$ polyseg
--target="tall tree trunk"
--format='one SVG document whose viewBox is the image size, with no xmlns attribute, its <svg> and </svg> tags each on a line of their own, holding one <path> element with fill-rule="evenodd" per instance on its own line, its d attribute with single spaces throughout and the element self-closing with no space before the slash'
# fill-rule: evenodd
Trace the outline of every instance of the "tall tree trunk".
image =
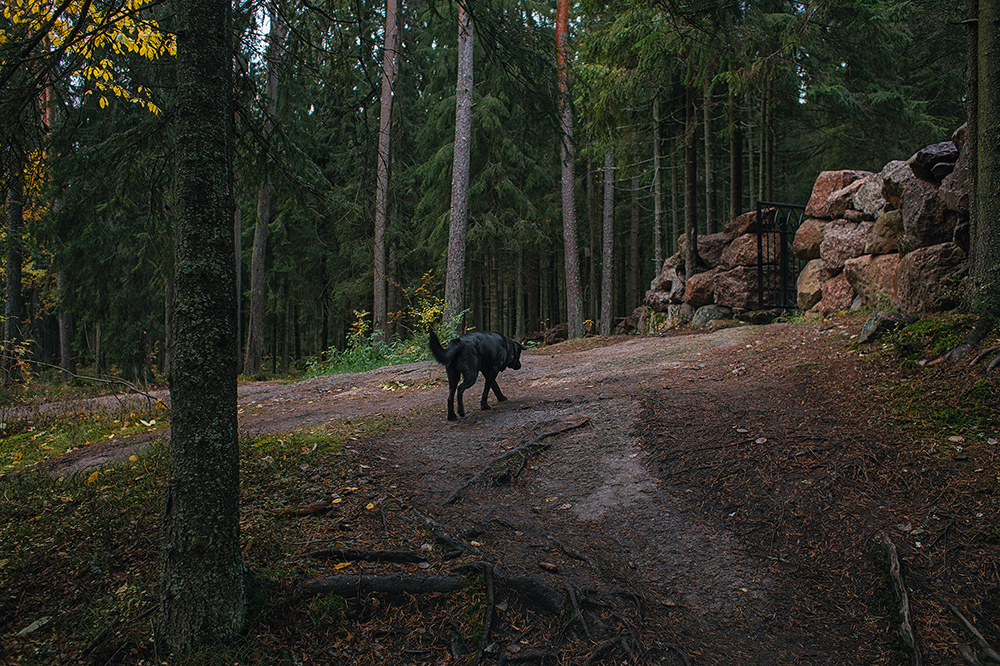
<svg viewBox="0 0 1000 666">
<path fill-rule="evenodd" d="M 680 249 L 681 228 L 680 213 L 680 205 L 678 193 L 680 188 L 678 176 L 678 168 L 675 164 L 670 167 L 671 187 L 671 239 L 670 254 L 671 256 Z M 683 139 L 680 137 L 676 143 L 682 143 Z M 679 152 L 683 153 L 683 147 L 681 144 Z M 674 154 L 678 152 L 676 144 Z"/>
<path fill-rule="evenodd" d="M 695 99 L 697 90 L 689 84 L 686 88 L 685 101 L 685 120 L 684 158 L 685 170 L 684 187 L 685 199 L 684 214 L 685 242 L 685 280 L 689 280 L 696 273 L 698 261 L 697 198 L 697 119 Z"/>
<path fill-rule="evenodd" d="M 570 82 L 568 42 L 568 24 L 569 0 L 557 0 L 556 33 L 556 46 L 558 77 L 558 98 L 561 126 L 561 145 L 560 149 L 564 252 L 566 281 L 566 309 L 569 338 L 579 338 L 584 336 L 581 304 L 581 287 L 579 269 L 579 250 L 577 236 L 575 189 L 575 149 L 573 143 L 573 122 L 570 92 Z"/>
<path fill-rule="evenodd" d="M 1000 143 L 997 139 L 997 130 L 1000 126 L 1000 9 L 995 2 L 987 0 L 970 0 L 970 18 L 976 18 L 974 40 L 969 46 L 975 50 L 974 80 L 970 82 L 975 88 L 974 99 L 975 109 L 970 111 L 969 139 L 970 143 L 970 169 L 972 193 L 970 205 L 972 228 L 971 250 L 972 308 L 988 325 L 995 326 L 1000 319 Z"/>
<path fill-rule="evenodd" d="M 269 170 L 265 167 L 265 173 L 258 191 L 257 210 L 251 268 L 251 296 L 249 326 L 244 372 L 253 375 L 260 374 L 263 344 L 264 308 L 266 293 L 265 266 L 272 191 Z M 273 129 L 276 109 L 279 74 L 282 59 L 285 30 L 284 18 L 275 4 L 272 10 L 268 40 L 268 74 L 266 88 L 267 107 L 262 132 L 263 148 L 266 160 L 269 150 L 269 143 Z"/>
<path fill-rule="evenodd" d="M 767 112 L 767 125 L 763 128 L 767 149 L 765 156 L 764 169 L 764 177 L 766 178 L 764 186 L 764 196 L 767 201 L 774 201 L 774 109 L 774 78 L 768 78 L 767 83 L 767 96 L 765 100 Z"/>
<path fill-rule="evenodd" d="M 654 261 L 655 269 L 657 276 L 662 270 L 663 259 L 662 250 L 662 202 L 661 179 L 661 144 L 659 98 L 659 93 L 653 99 L 653 184 L 654 222 L 653 226 L 654 240 Z"/>
<path fill-rule="evenodd" d="M 444 323 L 447 328 L 454 327 L 456 332 L 464 331 L 463 314 L 465 307 L 465 264 L 472 129 L 474 24 L 463 2 L 459 2 L 458 69 L 456 93 L 456 124 L 453 163 L 452 196 L 450 214 L 448 253 L 445 293 Z"/>
<path fill-rule="evenodd" d="M 713 87 L 710 75 L 706 77 L 703 89 L 704 135 L 705 180 L 706 196 L 706 230 L 709 235 L 717 231 L 717 201 L 714 160 L 712 122 L 711 116 L 712 112 Z"/>
<path fill-rule="evenodd" d="M 380 332 L 384 340 L 389 340 L 387 296 L 386 244 L 388 188 L 389 182 L 391 113 L 393 92 L 396 70 L 397 0 L 386 0 L 385 10 L 386 14 L 382 72 L 382 80 L 379 129 L 377 175 L 375 203 L 374 254 L 374 267 L 373 332 Z"/>
<path fill-rule="evenodd" d="M 586 167 L 586 209 L 589 232 L 589 278 L 588 285 L 590 298 L 589 303 L 590 316 L 595 322 L 599 320 L 600 296 L 599 274 L 600 260 L 600 241 L 601 237 L 600 220 L 597 214 L 597 207 L 596 200 L 598 195 L 595 186 L 597 167 L 588 161 Z"/>
<path fill-rule="evenodd" d="M 752 100 L 748 97 L 748 119 L 746 136 L 747 138 L 747 169 L 749 196 L 749 205 L 748 210 L 752 211 L 756 210 L 756 206 L 759 199 L 755 176 L 756 172 L 754 155 L 755 147 L 753 127 L 753 113 Z"/>
<path fill-rule="evenodd" d="M 629 264 L 628 299 L 626 305 L 627 309 L 638 307 L 639 303 L 639 211 L 639 177 L 635 174 L 631 180 L 631 224 L 630 229 Z"/>
<path fill-rule="evenodd" d="M 242 179 L 239 170 L 234 168 L 234 204 L 233 227 L 234 249 L 235 284 L 235 335 L 237 343 L 235 355 L 238 375 L 243 373 L 244 358 L 242 352 L 242 288 L 241 284 L 242 276 Z M 169 290 L 172 294 L 172 285 Z M 163 372 L 169 372 L 166 368 Z"/>
<path fill-rule="evenodd" d="M 60 303 L 59 319 L 60 363 L 62 378 L 65 383 L 74 377 L 77 371 L 76 362 L 72 347 L 74 335 L 73 314 L 66 305 L 65 293 L 67 288 L 67 280 L 65 270 L 61 268 L 57 271 L 57 290 Z"/>
<path fill-rule="evenodd" d="M 162 653 L 183 654 L 196 645 L 232 642 L 246 627 L 249 595 L 249 574 L 241 555 L 239 516 L 239 448 L 237 439 L 234 305 L 232 154 L 232 12 L 230 0 L 178 0 L 175 6 L 177 14 L 177 82 L 175 244 L 175 354 L 171 376 L 171 434 L 169 471 L 162 521 L 160 571 L 160 610 L 155 631 Z"/>
<path fill-rule="evenodd" d="M 605 153 L 604 164 L 604 187 L 602 269 L 602 293 L 600 327 L 600 334 L 606 336 L 611 334 L 612 324 L 614 317 L 613 309 L 614 267 L 614 209 L 615 161 L 613 152 L 609 151 Z"/>
<path fill-rule="evenodd" d="M 23 295 L 22 290 L 22 239 L 24 223 L 24 159 L 19 159 L 9 173 L 6 206 L 7 227 L 6 232 L 6 250 L 5 299 L 3 333 L 2 381 L 5 386 L 18 381 L 21 377 L 18 353 L 22 340 Z"/>
<path fill-rule="evenodd" d="M 742 153 L 743 143 L 742 130 L 739 112 L 739 100 L 737 94 L 731 89 L 729 95 L 730 152 L 730 218 L 735 218 L 742 214 L 743 184 L 743 157 Z"/>
<path fill-rule="evenodd" d="M 497 244 L 491 244 L 488 260 L 489 264 L 488 285 L 488 293 L 490 318 L 489 329 L 495 331 L 502 332 L 501 315 L 501 299 L 499 269 L 499 262 L 497 254 Z"/>
</svg>

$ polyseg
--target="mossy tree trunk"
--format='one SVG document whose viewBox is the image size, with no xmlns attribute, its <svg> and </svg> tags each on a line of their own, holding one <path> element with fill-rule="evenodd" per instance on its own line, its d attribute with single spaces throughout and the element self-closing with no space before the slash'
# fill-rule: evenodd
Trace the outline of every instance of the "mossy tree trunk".
<svg viewBox="0 0 1000 666">
<path fill-rule="evenodd" d="M 178 33 L 178 99 L 176 173 L 174 356 L 171 377 L 172 425 L 169 478 L 162 521 L 160 611 L 156 629 L 160 648 L 178 655 L 197 645 L 232 641 L 244 628 L 247 615 L 247 573 L 239 546 L 239 466 L 236 411 L 235 312 L 232 218 L 232 62 L 231 5 L 228 0 L 177 0 Z"/>
</svg>

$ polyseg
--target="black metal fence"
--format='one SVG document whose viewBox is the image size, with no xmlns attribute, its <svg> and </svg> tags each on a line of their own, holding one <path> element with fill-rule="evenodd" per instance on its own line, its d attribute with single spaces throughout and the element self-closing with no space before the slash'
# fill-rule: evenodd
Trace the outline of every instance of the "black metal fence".
<svg viewBox="0 0 1000 666">
<path fill-rule="evenodd" d="M 758 266 L 758 301 L 760 309 L 778 308 L 783 309 L 793 309 L 797 307 L 797 281 L 802 263 L 795 259 L 792 250 L 792 243 L 804 215 L 805 206 L 759 201 L 756 208 L 757 222 Z"/>
</svg>

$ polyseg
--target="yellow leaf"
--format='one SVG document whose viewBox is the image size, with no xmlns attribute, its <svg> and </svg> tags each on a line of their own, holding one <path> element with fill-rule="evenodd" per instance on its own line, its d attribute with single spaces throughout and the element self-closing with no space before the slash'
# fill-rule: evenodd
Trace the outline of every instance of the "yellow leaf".
<svg viewBox="0 0 1000 666">
<path fill-rule="evenodd" d="M 334 567 L 336 570 L 340 570 L 348 567 L 351 566 L 351 562 L 343 562 L 335 565 Z"/>
<path fill-rule="evenodd" d="M 100 99 L 99 104 L 100 108 L 106 108 L 108 104 L 108 102 L 106 98 L 102 96 Z"/>
<path fill-rule="evenodd" d="M 87 482 L 88 484 L 94 482 L 98 478 L 100 473 L 99 471 L 95 471 L 88 477 Z"/>
<path fill-rule="evenodd" d="M 369 503 L 366 507 L 367 510 L 372 510 L 375 508 L 375 504 L 373 503 Z"/>
</svg>

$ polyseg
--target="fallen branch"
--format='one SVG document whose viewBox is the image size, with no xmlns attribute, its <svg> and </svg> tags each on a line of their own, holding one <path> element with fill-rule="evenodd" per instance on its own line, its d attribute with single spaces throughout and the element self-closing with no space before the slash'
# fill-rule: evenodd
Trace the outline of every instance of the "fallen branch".
<svg viewBox="0 0 1000 666">
<path fill-rule="evenodd" d="M 583 427 L 591 423 L 589 418 L 574 424 L 555 430 L 545 432 L 535 436 L 532 440 L 516 449 L 496 458 L 488 463 L 462 486 L 453 491 L 445 501 L 445 505 L 456 502 L 464 491 L 493 469 L 495 465 L 503 463 L 517 455 L 522 456 L 522 463 L 516 473 L 512 474 L 512 478 L 516 478 L 524 468 L 529 453 L 537 453 L 551 448 L 551 444 L 541 444 L 542 440 Z"/>
<path fill-rule="evenodd" d="M 922 665 L 922 657 L 914 633 L 910 617 L 910 612 L 908 596 L 902 576 L 900 561 L 895 546 L 887 534 L 883 534 L 880 538 L 889 563 L 889 574 L 892 581 L 893 587 L 900 604 L 900 609 L 899 613 L 900 621 L 899 633 L 900 637 L 911 653 L 912 663 L 916 666 Z"/>
<path fill-rule="evenodd" d="M 396 575 L 339 575 L 307 580 L 299 585 L 300 592 L 305 595 L 332 594 L 346 597 L 361 596 L 372 593 L 393 594 L 407 593 L 412 594 L 443 593 L 453 592 L 462 589 L 466 584 L 466 579 L 461 576 L 436 576 L 438 575 L 404 577 Z"/>
<path fill-rule="evenodd" d="M 950 609 L 959 623 L 966 631 L 974 636 L 987 657 L 995 662 L 1000 663 L 1000 655 L 989 643 L 984 637 L 975 627 L 960 611 L 957 607 L 951 604 Z"/>
<path fill-rule="evenodd" d="M 420 554 L 412 551 L 382 551 L 351 549 L 318 549 L 304 553 L 301 557 L 328 558 L 344 561 L 386 562 L 399 563 L 415 563 L 424 562 L 427 558 Z"/>
</svg>

